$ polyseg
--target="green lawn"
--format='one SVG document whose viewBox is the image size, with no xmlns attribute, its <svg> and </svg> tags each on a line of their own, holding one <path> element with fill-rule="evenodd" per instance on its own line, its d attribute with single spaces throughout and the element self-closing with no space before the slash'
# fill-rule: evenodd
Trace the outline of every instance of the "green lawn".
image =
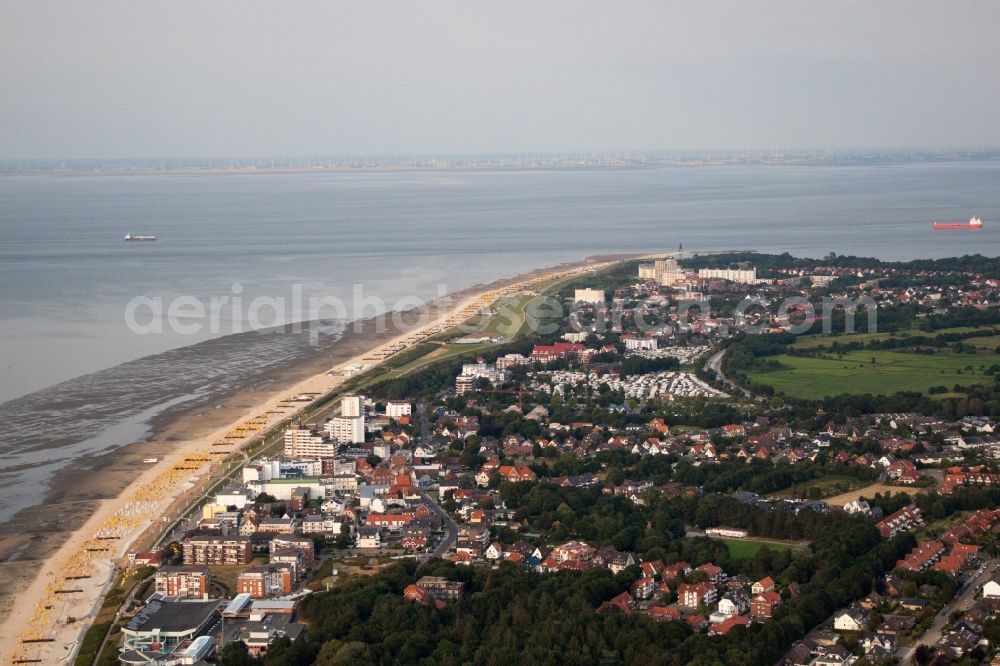
<svg viewBox="0 0 1000 666">
<path fill-rule="evenodd" d="M 995 357 L 985 354 L 956 354 L 943 350 L 931 355 L 894 351 L 877 351 L 862 350 L 844 354 L 842 358 L 829 354 L 819 358 L 780 355 L 772 358 L 782 364 L 782 369 L 748 373 L 752 382 L 773 386 L 777 392 L 808 399 L 817 399 L 845 393 L 888 394 L 903 390 L 924 392 L 935 386 L 951 387 L 956 384 L 973 384 L 992 383 L 992 376 L 984 373 L 979 367 L 992 365 Z"/>
<path fill-rule="evenodd" d="M 995 336 L 977 337 L 967 339 L 963 341 L 965 344 L 969 344 L 974 346 L 978 349 L 988 352 L 994 352 L 1000 345 L 1000 335 Z"/>
<path fill-rule="evenodd" d="M 765 545 L 772 550 L 783 550 L 793 548 L 793 544 L 780 542 L 762 541 L 747 539 L 718 539 L 724 542 L 729 550 L 730 554 L 733 558 L 745 558 L 754 557 L 759 550 Z"/>
<path fill-rule="evenodd" d="M 801 335 L 791 346 L 796 349 L 813 349 L 818 347 L 829 346 L 835 342 L 848 343 L 858 342 L 866 344 L 873 340 L 902 339 L 913 336 L 935 337 L 944 334 L 956 334 L 969 333 L 983 329 L 993 328 L 991 326 L 983 326 L 979 327 L 954 327 L 930 331 L 926 331 L 916 328 L 907 329 L 894 333 L 863 333 L 820 335 Z M 980 340 L 984 345 L 991 340 L 997 341 L 988 350 L 992 351 L 1000 342 L 1000 335 L 991 337 L 970 338 L 961 342 L 979 346 Z"/>
</svg>

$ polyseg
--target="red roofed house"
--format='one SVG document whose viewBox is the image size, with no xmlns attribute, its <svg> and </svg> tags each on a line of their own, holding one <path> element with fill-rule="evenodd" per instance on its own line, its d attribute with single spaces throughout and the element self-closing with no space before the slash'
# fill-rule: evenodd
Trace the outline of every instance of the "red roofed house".
<svg viewBox="0 0 1000 666">
<path fill-rule="evenodd" d="M 716 601 L 717 597 L 717 593 L 715 587 L 708 582 L 692 584 L 688 583 L 680 585 L 678 589 L 678 601 L 679 605 L 689 608 L 696 608 L 702 605 L 707 605 Z"/>
<path fill-rule="evenodd" d="M 651 562 L 645 562 L 641 563 L 640 568 L 645 576 L 657 577 L 665 570 L 665 566 L 661 560 L 656 560 Z"/>
<path fill-rule="evenodd" d="M 774 589 L 775 583 L 772 578 L 768 576 L 754 583 L 751 588 L 751 591 L 754 595 L 758 595 L 764 592 Z"/>
<path fill-rule="evenodd" d="M 747 617 L 739 615 L 733 615 L 720 622 L 710 626 L 709 634 L 716 635 L 723 635 L 727 633 L 737 626 L 745 626 L 749 625 L 749 620 Z"/>
<path fill-rule="evenodd" d="M 965 564 L 965 557 L 960 555 L 946 555 L 933 565 L 933 570 L 942 572 L 954 577 L 958 577 Z"/>
<path fill-rule="evenodd" d="M 590 561 L 596 556 L 597 550 L 592 546 L 586 543 L 578 541 L 569 541 L 552 549 L 549 555 L 550 558 L 557 562 L 561 562 L 570 560 L 585 561 Z"/>
<path fill-rule="evenodd" d="M 694 614 L 689 616 L 688 616 L 686 620 L 693 630 L 697 632 L 702 631 L 708 625 L 708 621 L 703 614 Z"/>
<path fill-rule="evenodd" d="M 531 355 L 531 359 L 535 361 L 547 362 L 561 358 L 571 354 L 576 354 L 584 350 L 584 345 L 579 343 L 556 342 L 552 345 L 534 345 Z"/>
<path fill-rule="evenodd" d="M 666 580 L 673 580 L 677 578 L 685 576 L 691 572 L 691 567 L 687 562 L 681 561 L 674 564 L 669 565 L 664 568 L 661 575 Z"/>
<path fill-rule="evenodd" d="M 649 617 L 658 622 L 678 620 L 681 618 L 681 614 L 680 609 L 675 606 L 656 606 L 649 609 Z"/>
<path fill-rule="evenodd" d="M 718 585 L 724 582 L 726 577 L 725 572 L 719 567 L 711 563 L 706 563 L 696 568 L 695 571 L 705 573 L 713 584 Z"/>
<path fill-rule="evenodd" d="M 410 512 L 400 513 L 381 513 L 373 512 L 368 514 L 365 520 L 366 525 L 376 527 L 385 527 L 391 530 L 398 530 L 412 522 L 414 518 L 414 514 Z"/>
<path fill-rule="evenodd" d="M 536 475 L 528 466 L 505 466 L 499 466 L 498 472 L 504 481 L 511 482 L 533 481 L 536 480 Z"/>
<path fill-rule="evenodd" d="M 656 586 L 655 581 L 652 577 L 643 577 L 636 581 L 631 587 L 631 592 L 634 597 L 639 600 L 645 600 L 650 598 L 655 590 Z"/>
<path fill-rule="evenodd" d="M 405 600 L 423 605 L 429 605 L 433 600 L 429 592 L 424 588 L 415 584 L 409 584 L 404 590 L 403 597 Z"/>
<path fill-rule="evenodd" d="M 648 424 L 651 430 L 657 431 L 663 434 L 667 434 L 669 429 L 663 418 L 653 418 Z"/>
<path fill-rule="evenodd" d="M 628 592 L 623 592 L 610 600 L 603 603 L 597 608 L 599 612 L 612 608 L 616 608 L 627 615 L 631 613 L 633 605 L 633 601 Z"/>
<path fill-rule="evenodd" d="M 751 616 L 755 618 L 769 618 L 772 616 L 774 609 L 781 601 L 781 596 L 777 592 L 773 590 L 768 590 L 756 595 L 751 601 Z"/>
</svg>

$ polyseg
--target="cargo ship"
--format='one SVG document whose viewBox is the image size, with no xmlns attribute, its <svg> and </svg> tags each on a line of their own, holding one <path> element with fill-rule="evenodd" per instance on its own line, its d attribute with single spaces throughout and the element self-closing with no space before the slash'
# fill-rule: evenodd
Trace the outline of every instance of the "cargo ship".
<svg viewBox="0 0 1000 666">
<path fill-rule="evenodd" d="M 124 241 L 155 241 L 157 236 L 153 235 L 134 235 L 129 232 L 124 236 Z"/>
<path fill-rule="evenodd" d="M 981 219 L 977 217 L 972 217 L 967 223 L 958 221 L 937 223 L 932 224 L 932 228 L 936 230 L 949 229 L 981 229 L 983 226 Z"/>
</svg>

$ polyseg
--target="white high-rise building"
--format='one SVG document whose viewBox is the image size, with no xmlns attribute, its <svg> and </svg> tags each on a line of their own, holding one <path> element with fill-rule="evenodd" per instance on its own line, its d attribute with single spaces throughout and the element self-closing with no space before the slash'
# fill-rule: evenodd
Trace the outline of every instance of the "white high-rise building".
<svg viewBox="0 0 1000 666">
<path fill-rule="evenodd" d="M 398 419 L 398 418 L 411 415 L 411 403 L 405 402 L 389 401 L 386 406 L 386 415 L 390 418 Z"/>
<path fill-rule="evenodd" d="M 757 282 L 756 268 L 748 269 L 699 269 L 698 276 L 701 279 L 721 279 L 736 283 L 753 284 Z"/>
<path fill-rule="evenodd" d="M 575 289 L 574 302 L 582 302 L 597 305 L 605 305 L 605 294 L 604 290 L 587 288 L 589 289 Z"/>
<path fill-rule="evenodd" d="M 333 418 L 327 422 L 324 428 L 327 433 L 338 443 L 342 443 L 359 444 L 365 442 L 365 425 L 363 416 L 355 416 L 351 417 L 341 416 Z"/>
<path fill-rule="evenodd" d="M 677 259 L 662 259 L 654 261 L 655 274 L 657 282 L 663 286 L 673 286 L 682 280 L 685 276 L 683 269 L 678 264 Z"/>
<path fill-rule="evenodd" d="M 362 397 L 357 395 L 348 395 L 341 398 L 341 416 L 346 417 L 358 417 L 363 415 L 362 409 L 363 409 Z"/>
<path fill-rule="evenodd" d="M 313 430 L 304 425 L 288 427 L 284 434 L 284 455 L 290 458 L 311 458 L 315 459 L 333 457 L 336 451 L 336 442 L 332 441 L 327 434 Z"/>
</svg>

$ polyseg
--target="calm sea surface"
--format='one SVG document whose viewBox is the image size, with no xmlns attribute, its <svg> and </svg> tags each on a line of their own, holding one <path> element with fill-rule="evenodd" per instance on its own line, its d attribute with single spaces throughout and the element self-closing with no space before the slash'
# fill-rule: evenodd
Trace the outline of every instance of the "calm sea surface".
<svg viewBox="0 0 1000 666">
<path fill-rule="evenodd" d="M 198 303 L 238 295 L 246 305 L 258 297 L 283 298 L 285 320 L 308 318 L 308 298 L 333 296 L 345 302 L 347 319 L 406 304 L 405 297 L 425 298 L 532 269 L 597 254 L 684 249 L 752 249 L 818 257 L 833 252 L 897 259 L 950 256 L 978 252 L 995 256 L 1000 248 L 1000 163 L 959 163 L 894 166 L 734 166 L 620 170 L 446 171 L 185 175 L 0 175 L 0 419 L 23 426 L 0 431 L 0 486 L 7 485 L 3 474 L 37 464 L 41 449 L 54 470 L 69 456 L 127 443 L 145 434 L 144 421 L 168 406 L 234 387 L 295 355 L 305 339 L 243 338 L 245 343 L 182 349 L 247 325 L 247 307 L 221 307 L 214 330 L 204 321 L 196 333 L 135 334 L 126 326 L 125 308 L 136 296 L 159 300 L 163 308 L 179 296 Z M 987 227 L 981 232 L 933 232 L 929 226 L 936 220 L 965 219 L 980 215 Z M 72 436 L 54 452 L 45 432 L 70 424 Z M 127 232 L 158 235 L 153 243 L 126 243 L 121 238 Z M 258 319 L 270 324 L 272 309 L 262 308 Z M 291 308 L 296 292 L 301 294 L 303 310 Z"/>
</svg>

